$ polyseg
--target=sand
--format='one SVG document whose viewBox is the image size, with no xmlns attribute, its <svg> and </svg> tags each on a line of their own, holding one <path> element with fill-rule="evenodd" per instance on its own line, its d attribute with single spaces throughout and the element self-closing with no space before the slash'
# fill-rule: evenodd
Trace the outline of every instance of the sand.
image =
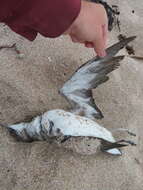
<svg viewBox="0 0 143 190">
<path fill-rule="evenodd" d="M 120 127 L 129 129 L 137 134 L 136 138 L 120 133 L 116 135 L 117 139 L 125 138 L 134 140 L 138 146 L 124 148 L 122 157 L 118 157 L 110 156 L 97 151 L 98 142 L 94 140 L 80 138 L 71 140 L 62 146 L 52 143 L 43 142 L 25 143 L 18 142 L 12 137 L 9 134 L 5 128 L 0 127 L 0 190 L 83 190 L 143 190 L 143 130 L 143 61 L 136 60 L 126 56 L 119 69 L 113 72 L 110 76 L 110 81 L 102 85 L 94 92 L 94 96 L 105 117 L 100 123 L 110 130 Z M 58 94 L 58 90 L 75 69 L 86 61 L 94 56 L 94 52 L 79 45 L 72 44 L 68 38 L 62 37 L 55 39 L 46 39 L 39 35 L 36 40 L 32 43 L 14 33 L 1 23 L 0 28 L 0 45 L 17 43 L 18 49 L 26 56 L 22 59 L 19 59 L 14 51 L 10 49 L 4 49 L 0 51 L 0 122 L 7 124 L 24 121 L 29 119 L 48 110 L 56 108 L 61 108 L 67 110 L 69 106 L 65 100 Z M 119 4 L 121 12 L 121 33 L 125 34 L 129 36 L 134 35 L 139 36 L 133 43 L 136 55 L 143 56 L 143 0 L 134 1 L 126 0 L 122 1 L 112 0 L 111 4 Z M 118 29 L 116 27 L 110 34 L 110 38 L 109 45 L 117 41 Z M 127 55 L 126 51 L 123 50 L 119 53 Z M 136 11 L 133 14 L 132 10 Z"/>
</svg>

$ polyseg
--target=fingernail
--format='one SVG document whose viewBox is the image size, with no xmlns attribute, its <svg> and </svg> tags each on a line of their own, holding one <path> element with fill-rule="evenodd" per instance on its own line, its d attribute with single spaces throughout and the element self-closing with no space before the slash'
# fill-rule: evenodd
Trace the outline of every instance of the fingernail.
<svg viewBox="0 0 143 190">
<path fill-rule="evenodd" d="M 105 49 L 104 51 L 100 52 L 98 55 L 101 57 L 105 57 L 106 55 Z"/>
</svg>

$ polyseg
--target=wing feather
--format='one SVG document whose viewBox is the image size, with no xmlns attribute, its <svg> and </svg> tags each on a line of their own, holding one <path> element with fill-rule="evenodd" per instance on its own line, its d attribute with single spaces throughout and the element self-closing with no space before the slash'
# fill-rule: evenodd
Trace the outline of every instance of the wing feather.
<svg viewBox="0 0 143 190">
<path fill-rule="evenodd" d="M 66 98 L 72 106 L 73 109 L 78 110 L 84 110 L 85 115 L 88 117 L 93 118 L 93 117 L 98 118 L 103 118 L 103 114 L 102 113 L 95 103 L 93 97 L 92 93 L 92 89 L 96 88 L 101 84 L 105 82 L 109 79 L 108 74 L 116 69 L 120 66 L 120 62 L 123 60 L 124 56 L 118 56 L 114 57 L 115 54 L 122 48 L 135 38 L 134 36 L 129 38 L 128 38 L 123 41 L 119 42 L 116 44 L 112 46 L 107 49 L 107 57 L 103 58 L 96 57 L 79 67 L 71 77 L 64 85 L 60 90 L 60 93 L 66 97 Z"/>
</svg>

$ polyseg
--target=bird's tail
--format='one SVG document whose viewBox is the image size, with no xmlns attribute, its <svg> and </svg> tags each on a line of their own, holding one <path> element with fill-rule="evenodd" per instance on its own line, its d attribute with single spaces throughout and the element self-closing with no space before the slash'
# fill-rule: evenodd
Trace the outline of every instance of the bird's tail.
<svg viewBox="0 0 143 190">
<path fill-rule="evenodd" d="M 110 142 L 102 139 L 101 142 L 101 148 L 100 146 L 101 151 L 109 153 L 115 155 L 122 155 L 122 153 L 119 149 L 119 148 L 124 147 L 129 145 L 136 146 L 136 145 L 133 141 L 127 140 L 121 140 L 114 142 Z"/>
</svg>

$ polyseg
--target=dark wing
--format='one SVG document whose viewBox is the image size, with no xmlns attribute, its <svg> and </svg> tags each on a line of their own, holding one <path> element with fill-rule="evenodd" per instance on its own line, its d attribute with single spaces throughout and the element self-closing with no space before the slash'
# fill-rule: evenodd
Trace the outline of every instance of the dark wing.
<svg viewBox="0 0 143 190">
<path fill-rule="evenodd" d="M 70 103 L 75 112 L 84 112 L 84 115 L 91 118 L 102 118 L 103 116 L 101 112 L 95 103 L 92 94 L 92 89 L 96 88 L 99 85 L 107 81 L 109 78 L 107 75 L 114 70 L 120 65 L 119 63 L 124 57 L 125 56 L 120 56 L 114 57 L 114 55 L 136 37 L 131 37 L 114 45 L 107 49 L 107 56 L 103 58 L 101 58 L 97 57 L 89 61 L 83 65 L 79 68 L 77 70 L 72 76 L 64 85 L 61 89 L 60 92 Z"/>
</svg>

